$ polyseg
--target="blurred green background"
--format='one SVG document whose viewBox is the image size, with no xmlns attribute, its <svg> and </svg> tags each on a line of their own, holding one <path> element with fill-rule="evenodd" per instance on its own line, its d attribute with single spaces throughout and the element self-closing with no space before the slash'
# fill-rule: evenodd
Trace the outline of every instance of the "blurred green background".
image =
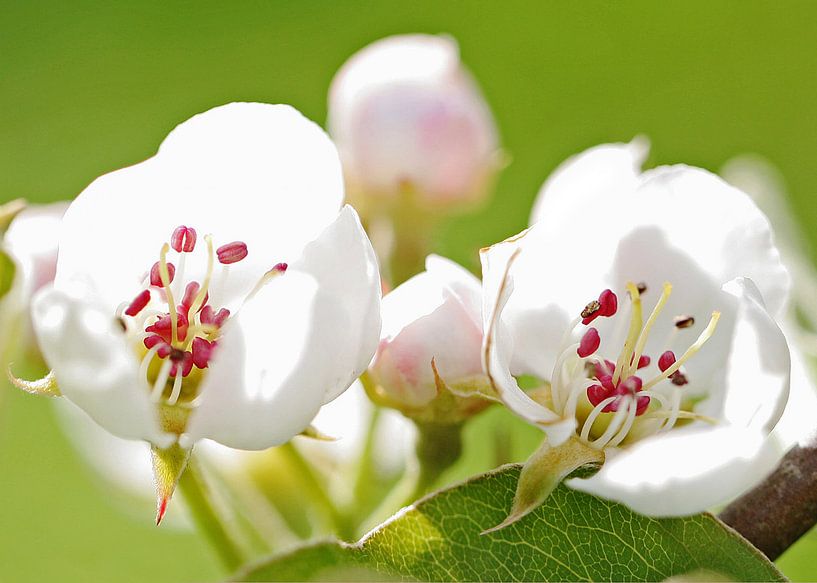
<svg viewBox="0 0 817 583">
<path fill-rule="evenodd" d="M 476 249 L 524 228 L 530 205 L 541 182 L 562 159 L 592 144 L 646 134 L 654 143 L 649 164 L 682 161 L 716 170 L 733 154 L 759 152 L 781 169 L 813 250 L 817 240 L 817 65 L 817 2 L 519 2 L 348 2 L 328 1 L 167 2 L 0 1 L 0 201 L 22 196 L 36 202 L 72 198 L 97 175 L 151 156 L 169 130 L 193 114 L 235 99 L 291 103 L 317 122 L 325 121 L 327 89 L 334 72 L 351 53 L 381 36 L 406 32 L 448 32 L 459 40 L 463 58 L 479 80 L 498 120 L 504 146 L 512 157 L 492 203 L 481 212 L 453 219 L 441 234 L 437 250 L 476 269 Z M 224 574 L 200 537 L 153 526 L 151 516 L 125 517 L 111 500 L 117 497 L 95 482 L 57 428 L 48 403 L 2 388 L 0 417 L 0 581 L 81 580 L 215 580 Z M 781 569 L 793 579 L 817 579 L 817 537 L 813 532 L 780 560 Z"/>
</svg>

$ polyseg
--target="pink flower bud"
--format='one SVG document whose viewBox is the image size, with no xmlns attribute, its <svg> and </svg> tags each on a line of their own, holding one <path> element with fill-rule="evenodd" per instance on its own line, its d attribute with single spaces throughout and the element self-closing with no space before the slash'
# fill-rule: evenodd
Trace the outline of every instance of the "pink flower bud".
<svg viewBox="0 0 817 583">
<path fill-rule="evenodd" d="M 472 76 L 460 63 L 458 45 L 450 37 L 425 35 L 405 35 L 382 39 L 361 50 L 347 61 L 333 80 L 329 98 L 329 129 L 340 151 L 349 190 L 353 197 L 396 197 L 407 190 L 425 205 L 435 206 L 477 201 L 484 195 L 498 166 L 497 131 L 490 111 Z"/>
<path fill-rule="evenodd" d="M 373 381 L 381 388 L 387 403 L 409 414 L 426 407 L 430 407 L 438 392 L 431 363 L 433 358 L 440 376 L 449 387 L 468 380 L 484 380 L 481 361 L 482 332 L 480 303 L 481 293 L 479 280 L 454 263 L 437 257 L 429 257 L 426 271 L 410 279 L 384 297 L 382 307 L 383 325 L 379 347 L 369 370 Z"/>
</svg>

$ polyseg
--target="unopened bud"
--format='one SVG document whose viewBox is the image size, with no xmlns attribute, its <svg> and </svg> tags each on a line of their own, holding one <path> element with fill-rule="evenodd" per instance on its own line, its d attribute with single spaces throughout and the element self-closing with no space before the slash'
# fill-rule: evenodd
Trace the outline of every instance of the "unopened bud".
<svg viewBox="0 0 817 583">
<path fill-rule="evenodd" d="M 392 199 L 408 191 L 420 203 L 434 207 L 480 200 L 487 191 L 498 165 L 497 131 L 490 111 L 472 76 L 461 64 L 457 43 L 449 37 L 417 34 L 389 37 L 367 46 L 349 59 L 334 77 L 329 96 L 329 129 L 340 151 L 349 190 L 353 197 Z"/>
</svg>

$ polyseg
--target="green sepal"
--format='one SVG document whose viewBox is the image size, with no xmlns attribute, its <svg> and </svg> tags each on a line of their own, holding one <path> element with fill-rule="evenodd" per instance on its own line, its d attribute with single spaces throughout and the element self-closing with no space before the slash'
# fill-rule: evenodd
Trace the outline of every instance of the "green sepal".
<svg viewBox="0 0 817 583">
<path fill-rule="evenodd" d="M 14 218 L 23 210 L 27 207 L 27 202 L 23 199 L 16 199 L 0 205 L 0 232 L 5 232 Z"/>
<path fill-rule="evenodd" d="M 327 435 L 322 432 L 310 424 L 309 426 L 300 433 L 299 436 L 316 440 L 318 441 L 331 442 L 337 441 L 338 438 Z"/>
<path fill-rule="evenodd" d="M 45 377 L 34 381 L 29 381 L 16 377 L 9 367 L 7 374 L 9 381 L 16 387 L 28 393 L 41 396 L 56 397 L 62 396 L 61 392 L 58 386 L 53 370 L 48 373 Z"/>
<path fill-rule="evenodd" d="M 597 472 L 606 460 L 603 450 L 595 449 L 575 436 L 556 447 L 551 447 L 546 439 L 525 463 L 520 474 L 511 510 L 507 518 L 495 527 L 486 530 L 481 534 L 486 534 L 500 530 L 516 522 L 540 506 L 563 480 L 570 476 L 586 478 Z"/>
<path fill-rule="evenodd" d="M 163 450 L 151 444 L 151 456 L 157 499 L 157 506 L 156 525 L 160 524 L 166 512 L 170 500 L 189 461 L 192 449 L 184 449 L 177 443 Z"/>
<path fill-rule="evenodd" d="M 16 265 L 9 255 L 4 251 L 0 249 L 0 298 L 5 297 L 13 287 L 14 280 L 16 273 Z"/>
</svg>

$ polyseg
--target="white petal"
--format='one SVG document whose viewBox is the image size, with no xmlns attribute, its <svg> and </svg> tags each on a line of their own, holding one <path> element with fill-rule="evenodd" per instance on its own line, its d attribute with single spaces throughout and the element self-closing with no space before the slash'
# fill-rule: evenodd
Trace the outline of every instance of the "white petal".
<svg viewBox="0 0 817 583">
<path fill-rule="evenodd" d="M 568 216 L 577 217 L 594 213 L 598 201 L 606 199 L 614 200 L 634 190 L 640 182 L 641 167 L 649 152 L 649 142 L 644 137 L 637 137 L 629 143 L 604 144 L 589 149 L 566 160 L 550 175 L 540 190 L 534 203 L 530 221 L 531 225 L 546 219 L 556 221 L 566 220 Z M 557 225 L 557 221 L 550 224 Z"/>
<path fill-rule="evenodd" d="M 509 274 L 509 263 L 521 257 L 518 240 L 509 240 L 482 251 L 483 276 L 485 336 L 483 347 L 483 364 L 485 372 L 505 405 L 522 418 L 545 431 L 552 446 L 556 446 L 565 441 L 575 430 L 576 422 L 574 418 L 562 419 L 554 412 L 531 399 L 519 386 L 511 371 L 511 365 L 516 345 L 503 315 L 504 310 L 514 288 L 513 265 Z"/>
<path fill-rule="evenodd" d="M 724 283 L 741 276 L 750 278 L 756 283 L 771 314 L 776 317 L 782 316 L 790 288 L 790 278 L 780 259 L 768 220 L 749 197 L 710 172 L 700 169 L 678 165 L 658 168 L 644 173 L 642 184 L 627 207 L 632 224 L 647 226 L 653 225 L 661 230 L 670 245 L 682 251 L 717 282 Z"/>
<path fill-rule="evenodd" d="M 92 301 L 93 296 L 89 288 L 76 284 L 65 290 L 46 288 L 35 297 L 32 308 L 32 319 L 43 355 L 55 374 L 62 394 L 84 410 L 100 425 L 116 436 L 128 439 L 143 439 L 162 447 L 170 445 L 174 439 L 160 430 L 156 413 L 149 397 L 149 387 L 138 375 L 138 359 L 111 314 Z"/>
<path fill-rule="evenodd" d="M 318 239 L 305 248 L 303 258 L 291 265 L 286 274 L 272 281 L 244 306 L 228 328 L 202 385 L 200 406 L 193 415 L 183 440 L 185 444 L 207 437 L 230 447 L 245 449 L 262 449 L 287 441 L 307 426 L 323 403 L 342 392 L 365 370 L 376 348 L 380 325 L 380 282 L 373 251 L 354 211 L 347 206 Z"/>
<path fill-rule="evenodd" d="M 343 197 L 342 175 L 335 148 L 322 129 L 288 106 L 247 103 L 235 103 L 210 110 L 183 123 L 168 136 L 157 155 L 147 161 L 100 177 L 79 195 L 67 211 L 62 227 L 57 275 L 57 286 L 79 274 L 91 279 L 110 308 L 133 298 L 140 290 L 140 279 L 157 259 L 160 248 L 179 224 L 194 227 L 200 236 L 212 232 L 217 246 L 236 240 L 247 242 L 250 255 L 232 268 L 229 280 L 234 289 L 224 295 L 242 296 L 266 270 L 279 261 L 292 262 L 306 244 L 337 216 Z M 188 274 L 202 274 L 205 262 L 204 253 L 193 253 L 188 264 Z"/>
<path fill-rule="evenodd" d="M 803 354 L 797 349 L 792 347 L 791 356 L 791 385 L 787 402 L 783 414 L 775 426 L 771 435 L 779 444 L 781 449 L 785 451 L 796 444 L 803 446 L 813 439 L 815 428 L 815 419 L 817 419 L 817 395 L 813 375 L 807 368 Z"/>
<path fill-rule="evenodd" d="M 759 431 L 726 426 L 711 429 L 689 428 L 679 429 L 660 439 L 650 439 L 636 444 L 615 456 L 610 456 L 598 474 L 587 480 L 574 479 L 567 482 L 570 487 L 625 504 L 637 512 L 651 516 L 679 516 L 695 514 L 727 502 L 761 482 L 777 464 L 781 455 L 776 444 Z"/>
<path fill-rule="evenodd" d="M 785 336 L 766 309 L 759 291 L 751 280 L 739 278 L 723 286 L 724 290 L 739 299 L 730 352 L 727 359 L 728 367 L 725 382 L 725 396 L 723 404 L 722 417 L 725 421 L 737 426 L 748 427 L 767 433 L 772 430 L 782 414 L 789 395 L 791 364 L 789 349 Z"/>
</svg>

